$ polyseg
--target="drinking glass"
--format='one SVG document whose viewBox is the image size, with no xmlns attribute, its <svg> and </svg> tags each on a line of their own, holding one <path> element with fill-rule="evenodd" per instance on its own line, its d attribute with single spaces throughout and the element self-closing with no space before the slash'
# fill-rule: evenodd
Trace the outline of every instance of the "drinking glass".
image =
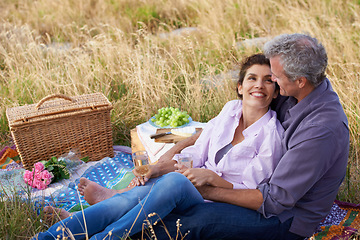
<svg viewBox="0 0 360 240">
<path fill-rule="evenodd" d="M 136 171 L 143 177 L 148 173 L 149 169 L 149 160 L 148 155 L 146 151 L 137 151 L 132 154 L 132 157 Z"/>
<path fill-rule="evenodd" d="M 179 154 L 178 155 L 178 163 L 188 168 L 192 168 L 193 166 L 193 162 L 192 155 L 188 153 L 181 153 Z"/>
</svg>

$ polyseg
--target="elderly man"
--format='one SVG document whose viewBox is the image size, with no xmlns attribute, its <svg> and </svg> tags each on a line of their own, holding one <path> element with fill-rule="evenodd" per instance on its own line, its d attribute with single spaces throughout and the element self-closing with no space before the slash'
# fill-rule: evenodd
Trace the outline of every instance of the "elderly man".
<svg viewBox="0 0 360 240">
<path fill-rule="evenodd" d="M 182 225 L 180 229 L 183 233 L 190 231 L 185 239 L 302 239 L 312 235 L 317 226 L 329 212 L 345 175 L 348 157 L 349 145 L 349 133 L 347 119 L 337 95 L 333 90 L 329 81 L 325 75 L 327 64 L 327 55 L 325 49 L 316 39 L 304 34 L 283 34 L 264 44 L 264 53 L 270 60 L 273 81 L 277 82 L 280 87 L 280 97 L 274 107 L 285 130 L 285 134 L 282 143 L 285 154 L 281 159 L 270 180 L 261 184 L 255 189 L 230 189 L 208 186 L 204 186 L 197 188 L 204 198 L 213 201 L 200 204 L 184 213 L 172 213 L 163 220 L 171 235 L 176 235 L 175 221 L 179 218 Z M 159 164 L 159 172 L 166 171 L 166 167 L 172 155 L 196 140 L 196 136 L 172 148 L 170 152 L 163 156 L 164 162 Z M 155 228 L 158 239 L 166 239 L 166 234 L 160 226 Z"/>
</svg>

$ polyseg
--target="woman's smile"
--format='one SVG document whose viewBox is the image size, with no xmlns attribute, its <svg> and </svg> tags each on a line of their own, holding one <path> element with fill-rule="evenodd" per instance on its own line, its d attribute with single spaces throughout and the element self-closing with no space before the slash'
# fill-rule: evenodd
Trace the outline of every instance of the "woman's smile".
<svg viewBox="0 0 360 240">
<path fill-rule="evenodd" d="M 249 94 L 251 95 L 258 98 L 262 98 L 266 96 L 264 93 L 260 92 L 253 92 Z"/>
</svg>

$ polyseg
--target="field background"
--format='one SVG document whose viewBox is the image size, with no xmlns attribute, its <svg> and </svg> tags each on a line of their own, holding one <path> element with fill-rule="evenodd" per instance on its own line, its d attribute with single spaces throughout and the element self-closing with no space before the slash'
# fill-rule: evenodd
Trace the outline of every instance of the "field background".
<svg viewBox="0 0 360 240">
<path fill-rule="evenodd" d="M 96 92 L 102 92 L 112 103 L 114 108 L 111 114 L 114 144 L 130 145 L 130 129 L 147 120 L 161 107 L 171 106 L 186 110 L 194 120 L 204 122 L 217 115 L 226 101 L 236 98 L 234 80 L 234 74 L 244 56 L 261 51 L 262 41 L 279 34 L 299 32 L 308 33 L 321 41 L 327 50 L 329 61 L 327 74 L 340 98 L 349 120 L 351 148 L 347 175 L 338 199 L 360 203 L 359 178 L 360 128 L 360 0 L 276 0 L 136 0 L 1 0 L 0 8 L 0 147 L 12 144 L 5 112 L 6 108 L 35 103 L 44 97 L 56 93 L 62 93 L 70 96 Z"/>
</svg>

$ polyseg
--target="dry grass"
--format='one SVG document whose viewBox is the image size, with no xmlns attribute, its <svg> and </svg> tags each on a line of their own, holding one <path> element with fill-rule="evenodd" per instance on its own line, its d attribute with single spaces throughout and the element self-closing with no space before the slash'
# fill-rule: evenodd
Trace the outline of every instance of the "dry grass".
<svg viewBox="0 0 360 240">
<path fill-rule="evenodd" d="M 30 186 L 28 189 L 24 189 L 24 194 L 26 197 L 24 198 L 15 193 L 15 187 L 13 191 L 8 189 L 0 194 L 0 238 L 5 240 L 6 239 L 28 239 L 40 231 L 45 231 L 48 227 L 45 222 L 40 219 L 44 219 L 44 213 L 39 209 L 33 205 L 30 195 L 31 195 L 31 191 Z M 2 190 L 3 186 L 0 182 L 0 190 Z M 48 222 L 50 225 L 56 222 Z"/>
<path fill-rule="evenodd" d="M 223 1 L 209 0 L 191 0 L 187 1 L 169 0 L 116 1 L 106 0 L 90 1 L 56 0 L 52 1 L 4 0 L 0 4 L 0 146 L 11 143 L 5 112 L 6 108 L 37 102 L 42 98 L 53 93 L 76 95 L 99 91 L 104 93 L 113 104 L 112 120 L 115 144 L 129 145 L 129 130 L 152 116 L 159 107 L 172 106 L 187 110 L 195 121 L 207 121 L 217 114 L 226 101 L 236 98 L 231 79 L 226 79 L 215 88 L 203 88 L 202 79 L 234 69 L 244 56 L 260 51 L 257 47 L 238 47 L 242 40 L 259 37 L 272 37 L 282 33 L 307 32 L 319 39 L 327 50 L 329 59 L 328 76 L 339 96 L 349 120 L 351 143 L 348 174 L 338 198 L 344 200 L 359 203 L 360 106 L 360 0 L 296 0 L 227 0 Z M 195 31 L 183 35 L 165 34 L 182 27 L 196 27 Z"/>
</svg>

